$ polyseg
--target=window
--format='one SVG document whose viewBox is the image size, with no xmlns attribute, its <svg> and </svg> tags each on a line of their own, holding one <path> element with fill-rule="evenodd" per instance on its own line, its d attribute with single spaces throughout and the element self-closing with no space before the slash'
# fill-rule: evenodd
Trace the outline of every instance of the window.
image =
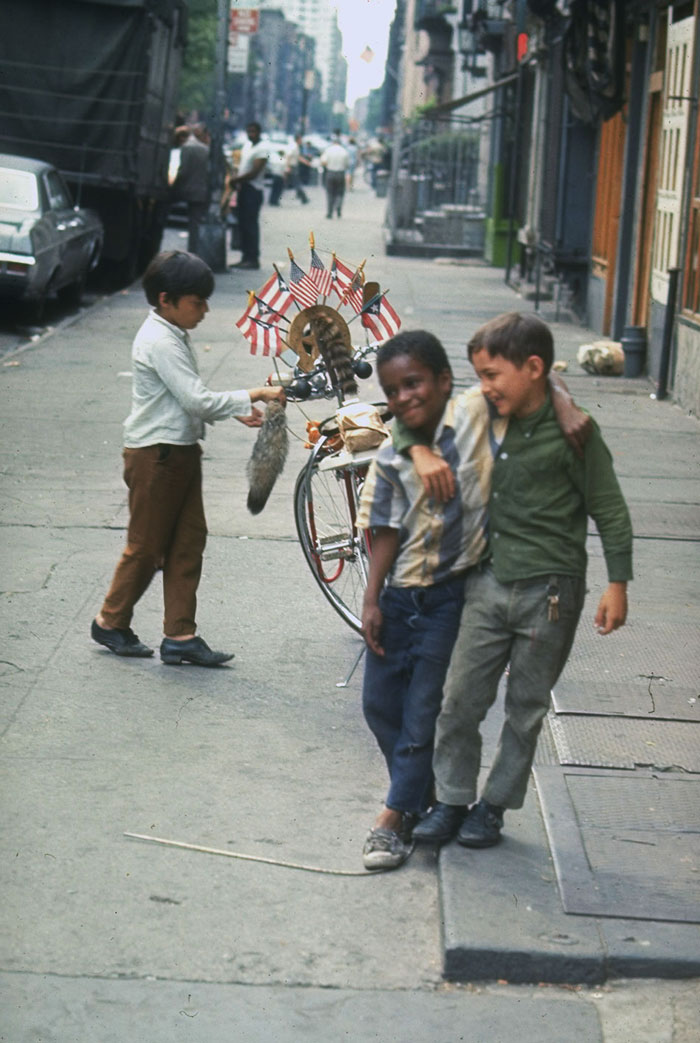
<svg viewBox="0 0 700 1043">
<path fill-rule="evenodd" d="M 59 174 L 55 171 L 49 171 L 45 177 L 45 182 L 49 201 L 50 209 L 65 209 L 72 207 L 72 202 L 68 190 Z"/>
<path fill-rule="evenodd" d="M 6 168 L 0 170 L 0 205 L 13 209 L 22 210 L 37 210 L 39 206 L 38 186 L 35 176 L 28 172 Z"/>
</svg>

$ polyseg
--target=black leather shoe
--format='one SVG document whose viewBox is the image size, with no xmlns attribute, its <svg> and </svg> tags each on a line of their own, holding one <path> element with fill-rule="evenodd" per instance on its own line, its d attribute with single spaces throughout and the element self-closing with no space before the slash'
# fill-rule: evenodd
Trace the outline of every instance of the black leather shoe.
<svg viewBox="0 0 700 1043">
<path fill-rule="evenodd" d="M 452 805 L 436 802 L 429 814 L 413 829 L 412 838 L 418 843 L 443 843 L 449 841 L 457 834 L 467 811 L 467 807 L 462 805 Z"/>
<path fill-rule="evenodd" d="M 466 847 L 481 848 L 492 846 L 500 841 L 503 824 L 504 807 L 489 804 L 482 798 L 468 813 L 457 835 L 458 844 Z"/>
<path fill-rule="evenodd" d="M 212 651 L 203 639 L 198 636 L 185 641 L 180 641 L 164 638 L 160 647 L 160 657 L 164 664 L 177 665 L 186 662 L 199 666 L 212 667 L 225 663 L 234 658 L 234 654 L 229 654 L 217 651 Z"/>
<path fill-rule="evenodd" d="M 91 636 L 94 641 L 106 647 L 115 654 L 124 657 L 136 657 L 145 658 L 154 655 L 154 650 L 144 645 L 130 628 L 124 629 L 109 629 L 100 627 L 94 619 L 91 626 Z"/>
</svg>

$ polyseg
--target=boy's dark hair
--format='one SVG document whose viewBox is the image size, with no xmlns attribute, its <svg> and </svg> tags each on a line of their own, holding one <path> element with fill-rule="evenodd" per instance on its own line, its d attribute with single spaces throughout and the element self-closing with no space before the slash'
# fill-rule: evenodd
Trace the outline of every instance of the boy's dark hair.
<svg viewBox="0 0 700 1043">
<path fill-rule="evenodd" d="M 475 352 L 485 349 L 491 357 L 501 356 L 520 368 L 530 356 L 535 355 L 543 359 L 545 372 L 549 372 L 554 358 L 554 349 L 552 333 L 548 326 L 535 315 L 512 312 L 500 315 L 481 326 L 466 345 L 470 361 Z"/>
<path fill-rule="evenodd" d="M 432 333 L 422 330 L 400 332 L 380 346 L 376 358 L 377 368 L 397 357 L 406 355 L 422 363 L 437 376 L 446 370 L 452 375 L 452 369 L 443 345 Z"/>
<path fill-rule="evenodd" d="M 150 263 L 142 279 L 142 284 L 148 303 L 156 307 L 159 302 L 159 295 L 164 292 L 175 306 L 182 296 L 191 294 L 208 299 L 214 289 L 215 281 L 211 270 L 207 264 L 196 255 L 182 251 L 165 251 L 158 254 Z"/>
<path fill-rule="evenodd" d="M 262 129 L 261 124 L 256 121 L 249 121 L 246 125 L 246 131 L 251 128 L 256 128 L 257 132 L 261 133 Z"/>
</svg>

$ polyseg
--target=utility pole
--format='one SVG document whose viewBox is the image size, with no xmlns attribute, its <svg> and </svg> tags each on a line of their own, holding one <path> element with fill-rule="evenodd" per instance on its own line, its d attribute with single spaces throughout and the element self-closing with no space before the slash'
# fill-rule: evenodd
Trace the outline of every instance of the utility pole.
<svg viewBox="0 0 700 1043">
<path fill-rule="evenodd" d="M 225 105 L 225 88 L 226 66 L 229 25 L 229 0 L 217 0 L 217 28 L 214 97 L 214 108 L 211 126 L 211 136 L 209 158 L 209 211 L 199 226 L 197 253 L 216 274 L 227 271 L 226 232 L 225 216 L 221 213 L 221 201 L 224 189 L 225 169 L 223 154 L 223 116 Z"/>
</svg>

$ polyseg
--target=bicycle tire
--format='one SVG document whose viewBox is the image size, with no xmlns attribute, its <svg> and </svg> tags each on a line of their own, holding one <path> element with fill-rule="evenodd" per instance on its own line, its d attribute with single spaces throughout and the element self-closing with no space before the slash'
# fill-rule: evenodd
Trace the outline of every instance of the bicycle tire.
<svg viewBox="0 0 700 1043">
<path fill-rule="evenodd" d="M 357 632 L 361 632 L 361 612 L 369 565 L 369 553 L 366 535 L 355 526 L 355 503 L 367 468 L 340 468 L 336 470 L 319 470 L 319 450 L 323 447 L 321 442 L 307 465 L 298 475 L 294 495 L 294 508 L 297 531 L 304 555 L 314 578 L 324 595 L 344 621 Z"/>
</svg>

